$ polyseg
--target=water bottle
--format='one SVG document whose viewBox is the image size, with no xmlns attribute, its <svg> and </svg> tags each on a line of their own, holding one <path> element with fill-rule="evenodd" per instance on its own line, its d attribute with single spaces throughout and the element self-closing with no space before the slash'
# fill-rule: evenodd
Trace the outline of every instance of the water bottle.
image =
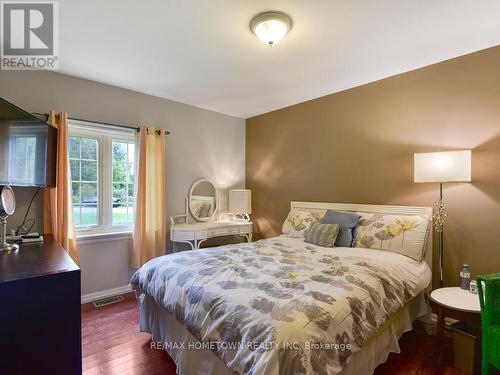
<svg viewBox="0 0 500 375">
<path fill-rule="evenodd" d="M 462 268 L 460 270 L 460 285 L 461 289 L 468 290 L 470 285 L 471 277 L 469 266 L 467 264 L 463 264 Z"/>
</svg>

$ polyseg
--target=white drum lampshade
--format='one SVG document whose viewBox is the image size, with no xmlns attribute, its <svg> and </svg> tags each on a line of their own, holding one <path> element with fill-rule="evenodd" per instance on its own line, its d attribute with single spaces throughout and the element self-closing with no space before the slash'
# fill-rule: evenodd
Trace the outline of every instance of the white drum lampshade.
<svg viewBox="0 0 500 375">
<path fill-rule="evenodd" d="M 461 151 L 447 151 L 441 152 L 419 153 L 414 153 L 414 182 L 419 183 L 438 182 L 436 183 L 453 182 L 471 182 L 471 150 L 463 150 Z"/>
<path fill-rule="evenodd" d="M 240 214 L 247 215 L 252 213 L 251 206 L 251 190 L 245 189 L 231 189 L 229 192 L 229 212 L 233 214 Z"/>
</svg>

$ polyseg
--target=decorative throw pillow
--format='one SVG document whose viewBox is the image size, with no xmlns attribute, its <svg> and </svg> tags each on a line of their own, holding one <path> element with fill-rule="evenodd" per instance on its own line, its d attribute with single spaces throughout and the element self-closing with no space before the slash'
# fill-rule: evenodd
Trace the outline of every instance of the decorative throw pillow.
<svg viewBox="0 0 500 375">
<path fill-rule="evenodd" d="M 339 232 L 335 244 L 336 247 L 351 247 L 354 241 L 356 228 L 360 219 L 360 215 L 354 213 L 331 210 L 329 209 L 326 213 L 321 223 L 328 224 L 339 224 Z"/>
<path fill-rule="evenodd" d="M 290 237 L 303 238 L 305 232 L 313 222 L 317 222 L 316 218 L 308 211 L 293 210 L 289 212 L 289 213 L 282 227 L 282 233 Z"/>
<path fill-rule="evenodd" d="M 335 247 L 335 243 L 339 232 L 340 224 L 322 224 L 315 222 L 313 222 L 305 233 L 304 240 L 306 242 L 325 247 Z"/>
<path fill-rule="evenodd" d="M 423 259 L 429 223 L 429 217 L 424 215 L 389 215 L 358 212 L 361 217 L 358 226 L 355 245 L 356 247 L 377 249 L 395 252 L 409 257 L 420 262 Z"/>
</svg>

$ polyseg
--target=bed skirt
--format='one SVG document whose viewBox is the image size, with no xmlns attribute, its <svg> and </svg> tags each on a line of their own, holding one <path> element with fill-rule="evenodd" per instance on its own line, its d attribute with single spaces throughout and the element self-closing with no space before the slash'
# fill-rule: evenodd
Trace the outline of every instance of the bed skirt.
<svg viewBox="0 0 500 375">
<path fill-rule="evenodd" d="M 206 375 L 210 374 L 225 375 L 234 375 L 221 360 L 208 349 L 203 348 L 197 339 L 167 311 L 156 303 L 152 297 L 143 294 L 138 298 L 141 310 L 140 317 L 140 331 L 152 334 L 151 348 L 159 350 L 165 350 L 176 363 L 178 375 Z M 385 362 L 391 352 L 399 353 L 400 349 L 398 340 L 404 332 L 410 331 L 415 320 L 429 313 L 429 309 L 422 292 L 414 298 L 398 311 L 392 315 L 389 319 L 364 345 L 362 349 L 352 354 L 348 363 L 341 373 L 342 375 L 372 374 L 378 365 Z"/>
</svg>

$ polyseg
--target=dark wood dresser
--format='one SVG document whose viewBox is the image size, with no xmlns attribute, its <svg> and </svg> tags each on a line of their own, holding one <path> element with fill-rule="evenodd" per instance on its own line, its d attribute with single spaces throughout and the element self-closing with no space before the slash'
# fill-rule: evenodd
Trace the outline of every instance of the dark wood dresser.
<svg viewBox="0 0 500 375">
<path fill-rule="evenodd" d="M 81 320 L 80 305 L 81 301 L 80 280 L 80 270 L 67 253 L 51 236 L 45 236 L 43 243 L 21 245 L 17 251 L 8 253 L 0 253 L 0 373 L 8 375 L 23 374 L 33 374 L 70 375 L 82 373 L 81 350 Z"/>
</svg>

